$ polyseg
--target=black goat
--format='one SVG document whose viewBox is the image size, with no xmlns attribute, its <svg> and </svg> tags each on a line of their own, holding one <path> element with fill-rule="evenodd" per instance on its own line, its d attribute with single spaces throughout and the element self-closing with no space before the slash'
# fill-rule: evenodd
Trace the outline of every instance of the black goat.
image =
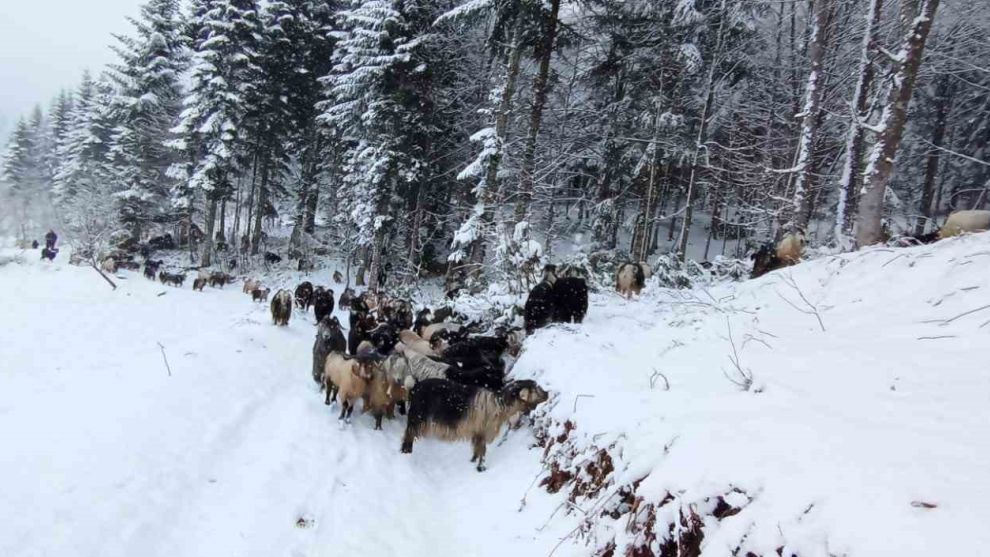
<svg viewBox="0 0 990 557">
<path fill-rule="evenodd" d="M 347 348 L 347 342 L 344 336 L 338 318 L 331 316 L 327 316 L 319 321 L 316 336 L 313 347 L 313 365 L 312 374 L 315 382 L 322 383 L 326 357 L 332 352 L 345 352 Z"/>
<path fill-rule="evenodd" d="M 333 290 L 323 288 L 322 286 L 317 286 L 312 295 L 312 300 L 314 311 L 314 315 L 318 323 L 322 321 L 325 316 L 331 315 L 334 309 L 334 305 Z"/>
<path fill-rule="evenodd" d="M 312 283 L 308 281 L 305 281 L 299 284 L 295 290 L 295 302 L 298 308 L 305 312 L 306 312 L 313 301 L 314 291 Z"/>
<path fill-rule="evenodd" d="M 471 440 L 473 448 L 472 462 L 476 462 L 476 469 L 480 472 L 485 470 L 484 462 L 487 445 L 496 438 L 503 424 L 515 415 L 528 411 L 548 399 L 548 394 L 534 382 L 529 380 L 514 381 L 494 392 L 480 387 L 464 385 L 442 379 L 426 379 L 417 383 L 411 391 L 407 425 L 401 448 L 402 453 L 411 453 L 415 439 L 426 436 L 435 437 L 450 441 L 461 440 Z"/>
</svg>

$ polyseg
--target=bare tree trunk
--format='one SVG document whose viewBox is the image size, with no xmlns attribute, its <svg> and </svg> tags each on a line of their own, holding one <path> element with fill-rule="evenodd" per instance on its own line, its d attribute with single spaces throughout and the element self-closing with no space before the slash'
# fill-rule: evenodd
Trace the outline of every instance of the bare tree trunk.
<svg viewBox="0 0 990 557">
<path fill-rule="evenodd" d="M 264 156 L 261 173 L 261 181 L 258 187 L 257 204 L 254 214 L 253 232 L 251 242 L 251 254 L 255 255 L 259 254 L 262 237 L 262 225 L 266 207 L 268 203 L 268 197 L 269 161 L 267 156 Z"/>
<path fill-rule="evenodd" d="M 219 207 L 219 222 L 217 228 L 221 235 L 226 235 L 226 210 L 227 198 L 225 197 L 220 200 Z"/>
<path fill-rule="evenodd" d="M 869 92 L 873 84 L 875 71 L 873 57 L 879 39 L 883 0 L 869 0 L 866 22 L 860 57 L 860 69 L 851 106 L 852 111 L 849 127 L 846 148 L 846 155 L 838 192 L 839 196 L 834 234 L 837 243 L 841 244 L 850 231 L 850 225 L 857 209 L 859 192 L 862 175 L 860 169 L 864 146 L 864 130 L 861 123 L 868 116 Z"/>
<path fill-rule="evenodd" d="M 879 126 L 879 136 L 870 156 L 866 172 L 865 183 L 856 223 L 856 239 L 858 246 L 862 247 L 882 241 L 882 229 L 883 203 L 887 186 L 893 173 L 895 157 L 901 141 L 917 74 L 922 60 L 925 44 L 940 0 L 922 0 L 916 17 L 907 21 L 908 10 L 904 9 L 904 4 L 912 0 L 902 0 L 902 26 L 907 30 L 895 64 L 894 77 L 888 89 Z"/>
<path fill-rule="evenodd" d="M 813 165 L 812 160 L 819 127 L 819 115 L 823 93 L 825 76 L 823 75 L 827 36 L 827 29 L 831 4 L 831 0 L 815 0 L 813 18 L 810 31 L 809 48 L 810 69 L 805 89 L 805 100 L 802 112 L 802 126 L 799 138 L 794 195 L 792 201 L 790 220 L 786 227 L 789 231 L 806 230 L 810 214 L 810 203 L 813 185 Z"/>
<path fill-rule="evenodd" d="M 933 217 L 933 200 L 935 196 L 936 181 L 941 159 L 941 148 L 944 143 L 949 111 L 952 103 L 952 79 L 948 74 L 940 76 L 935 95 L 936 113 L 930 148 L 927 153 L 923 183 L 922 194 L 919 204 L 919 216 L 916 223 L 914 233 L 919 235 L 924 233 L 928 223 Z"/>
<path fill-rule="evenodd" d="M 720 209 L 721 198 L 720 191 L 721 188 L 715 188 L 714 197 L 711 210 L 712 219 L 709 228 L 709 232 L 707 236 L 702 260 L 707 262 L 712 239 L 715 235 L 715 231 L 718 224 Z"/>
<path fill-rule="evenodd" d="M 322 144 L 323 138 L 319 133 L 314 132 L 311 140 L 310 159 L 308 162 L 308 179 L 310 183 L 309 192 L 305 209 L 303 223 L 303 231 L 309 234 L 313 234 L 315 230 L 315 217 L 319 203 L 320 189 L 319 156 L 322 151 Z"/>
<path fill-rule="evenodd" d="M 658 160 L 658 148 L 657 144 L 659 123 L 660 106 L 658 102 L 655 111 L 653 125 L 653 136 L 649 148 L 651 152 L 649 174 L 645 197 L 641 203 L 640 210 L 634 231 L 631 249 L 631 256 L 634 261 L 645 261 L 649 250 L 652 225 L 651 219 L 656 203 L 656 180 Z"/>
<path fill-rule="evenodd" d="M 379 227 L 375 232 L 373 243 L 371 247 L 371 259 L 369 267 L 368 289 L 373 292 L 378 292 L 381 286 L 380 281 L 380 277 L 383 260 L 383 253 L 385 240 L 384 227 Z"/>
<path fill-rule="evenodd" d="M 721 14 L 717 35 L 717 41 L 712 59 L 709 63 L 709 69 L 706 84 L 706 97 L 702 112 L 692 156 L 686 196 L 684 217 L 681 224 L 680 235 L 675 252 L 681 261 L 685 260 L 692 218 L 692 205 L 695 193 L 695 186 L 698 172 L 699 154 L 704 147 L 707 139 L 707 127 L 714 101 L 715 89 L 715 70 L 722 52 L 724 37 L 725 18 L 729 17 L 726 7 L 726 0 L 722 0 L 720 10 Z"/>
<path fill-rule="evenodd" d="M 532 198 L 534 185 L 535 157 L 538 137 L 542 121 L 542 116 L 547 96 L 550 63 L 554 45 L 560 5 L 561 0 L 550 0 L 550 13 L 546 21 L 540 48 L 540 59 L 539 68 L 533 83 L 533 103 L 530 116 L 530 124 L 523 155 L 520 190 L 515 209 L 515 223 L 525 220 Z"/>
<path fill-rule="evenodd" d="M 407 233 L 408 243 L 408 252 L 409 267 L 418 274 L 421 262 L 420 251 L 420 231 L 423 225 L 423 217 L 424 213 L 423 200 L 425 196 L 423 191 L 424 187 L 421 183 L 416 189 L 415 198 L 415 204 L 412 217 L 409 221 L 410 225 Z"/>
<path fill-rule="evenodd" d="M 668 228 L 668 233 L 667 242 L 673 242 L 675 235 L 675 231 L 677 228 L 678 214 L 680 210 L 681 202 L 683 195 L 683 189 L 678 188 L 674 198 L 674 203 L 673 210 L 671 213 L 671 219 Z"/>
<path fill-rule="evenodd" d="M 217 213 L 217 200 L 214 192 L 208 192 L 207 197 L 207 214 L 205 215 L 204 228 L 205 238 L 202 247 L 200 263 L 201 266 L 207 266 L 211 265 L 211 256 L 214 243 L 213 238 Z M 192 231 L 190 228 L 190 241 L 192 236 Z"/>
<path fill-rule="evenodd" d="M 489 157 L 484 177 L 485 187 L 483 193 L 484 212 L 482 218 L 482 232 L 474 241 L 471 248 L 471 261 L 480 267 L 484 260 L 486 251 L 487 232 L 496 218 L 497 207 L 502 197 L 498 180 L 498 172 L 501 161 L 512 108 L 512 104 L 519 72 L 522 49 L 522 21 L 517 19 L 514 27 L 512 44 L 505 70 L 505 83 L 500 98 L 495 120 L 495 138 L 498 143 L 498 152 Z"/>
<path fill-rule="evenodd" d="M 235 251 L 238 244 L 239 236 L 238 232 L 240 227 L 244 180 L 242 175 L 238 180 L 238 185 L 235 194 L 235 199 L 233 221 L 230 230 L 226 232 L 229 245 L 234 246 Z"/>
<path fill-rule="evenodd" d="M 239 227 L 236 240 L 239 249 L 241 245 L 241 237 L 250 238 L 253 221 L 253 214 L 257 185 L 257 181 L 259 158 L 259 153 L 257 149 L 254 158 L 250 188 L 248 192 L 247 207 L 243 236 Z"/>
</svg>

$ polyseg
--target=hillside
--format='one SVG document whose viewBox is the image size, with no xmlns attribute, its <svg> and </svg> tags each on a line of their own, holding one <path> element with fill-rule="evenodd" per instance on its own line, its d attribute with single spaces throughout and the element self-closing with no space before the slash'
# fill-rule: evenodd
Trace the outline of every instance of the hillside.
<svg viewBox="0 0 990 557">
<path fill-rule="evenodd" d="M 375 432 L 367 415 L 342 428 L 309 377 L 313 316 L 294 314 L 288 329 L 273 328 L 265 306 L 254 304 L 234 285 L 201 293 L 165 287 L 123 271 L 113 292 L 92 269 L 36 263 L 33 253 L 0 267 L 9 325 L 0 329 L 0 436 L 7 441 L 0 463 L 0 554 L 5 555 L 500 555 L 660 554 L 661 546 L 701 549 L 700 555 L 973 555 L 990 542 L 980 520 L 990 514 L 990 484 L 983 470 L 990 448 L 982 433 L 990 418 L 986 348 L 990 325 L 990 235 L 982 234 L 911 249 L 874 249 L 815 260 L 756 280 L 673 291 L 651 286 L 639 300 L 625 301 L 609 291 L 594 295 L 586 323 L 548 328 L 529 338 L 512 374 L 537 379 L 554 397 L 523 427 L 489 450 L 489 471 L 479 475 L 469 463 L 469 445 L 423 441 L 412 456 L 398 454 L 402 418 Z"/>
<path fill-rule="evenodd" d="M 516 374 L 536 377 L 559 396 L 545 418 L 553 435 L 567 439 L 548 450 L 562 491 L 580 495 L 573 500 L 591 517 L 586 542 L 601 550 L 614 538 L 622 554 L 623 545 L 659 547 L 670 523 L 693 512 L 703 521 L 702 555 L 754 554 L 815 555 L 931 555 L 976 554 L 990 539 L 979 523 L 990 514 L 990 483 L 979 469 L 990 455 L 990 445 L 979 433 L 990 419 L 987 344 L 990 327 L 990 236 L 983 234 L 912 249 L 873 249 L 816 260 L 750 281 L 679 291 L 651 289 L 639 301 L 625 301 L 612 294 L 596 298 L 587 324 L 537 332 L 517 364 Z M 600 473 L 603 447 L 615 471 L 602 480 Z M 591 486 L 563 482 L 579 467 L 577 479 Z M 655 522 L 647 516 L 647 505 L 657 504 Z M 629 513 L 629 503 L 640 497 L 638 512 Z M 615 521 L 588 510 L 615 512 Z M 748 390 L 743 390 L 744 373 L 753 380 Z M 625 495 L 632 483 L 637 485 L 633 496 Z M 565 432 L 565 421 L 577 428 Z"/>
</svg>

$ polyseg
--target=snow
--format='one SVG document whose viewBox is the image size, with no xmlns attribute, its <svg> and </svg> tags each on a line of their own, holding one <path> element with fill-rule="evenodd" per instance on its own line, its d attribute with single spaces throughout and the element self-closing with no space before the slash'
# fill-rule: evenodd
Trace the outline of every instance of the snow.
<svg viewBox="0 0 990 557">
<path fill-rule="evenodd" d="M 309 376 L 314 323 L 295 309 L 288 328 L 272 327 L 266 306 L 254 304 L 234 285 L 200 293 L 147 281 L 137 273 L 121 272 L 113 292 L 92 269 L 66 266 L 67 255 L 45 265 L 29 250 L 18 264 L 0 252 L 0 287 L 10 320 L 0 331 L 0 436 L 6 444 L 0 458 L 0 555 L 481 555 L 589 555 L 614 538 L 619 545 L 633 540 L 625 519 L 576 509 L 607 508 L 614 489 L 641 479 L 636 495 L 651 503 L 673 494 L 675 506 L 709 513 L 717 495 L 743 510 L 720 520 L 706 515 L 701 555 L 776 554 L 778 546 L 801 555 L 975 555 L 990 544 L 990 533 L 981 525 L 990 513 L 989 444 L 984 433 L 990 417 L 986 348 L 990 325 L 990 232 L 908 249 L 878 248 L 818 259 L 750 281 L 673 291 L 650 283 L 639 299 L 625 301 L 612 292 L 595 292 L 584 324 L 551 326 L 529 337 L 512 375 L 535 379 L 554 396 L 537 419 L 575 423 L 569 439 L 580 455 L 606 447 L 615 461 L 609 488 L 593 499 L 567 503 L 567 489 L 550 495 L 536 485 L 546 469 L 529 429 L 515 430 L 489 448 L 489 471 L 479 475 L 469 463 L 469 445 L 419 441 L 412 456 L 399 454 L 402 417 L 374 432 L 370 416 L 356 414 L 353 425 L 340 427 Z M 740 378 L 729 357 L 734 342 L 740 367 L 754 378 L 747 392 L 726 377 Z M 268 281 L 274 289 L 294 286 L 297 273 Z M 306 277 L 324 284 L 332 268 Z M 662 506 L 657 521 L 677 516 Z M 587 515 L 594 527 L 575 529 Z"/>
<path fill-rule="evenodd" d="M 234 285 L 201 293 L 161 286 L 135 273 L 121 272 L 115 292 L 91 269 L 65 265 L 67 247 L 52 265 L 40 264 L 33 250 L 22 256 L 25 263 L 0 265 L 0 288 L 4 293 L 6 316 L 17 316 L 0 329 L 0 436 L 5 442 L 0 458 L 0 555 L 34 556 L 361 555 L 486 555 L 523 554 L 538 546 L 546 554 L 555 541 L 550 538 L 534 541 L 534 530 L 552 510 L 530 505 L 533 513 L 517 513 L 520 499 L 540 469 L 539 455 L 527 430 L 512 432 L 503 446 L 489 447 L 487 472 L 479 475 L 469 461 L 469 445 L 419 441 L 412 456 L 398 453 L 403 421 L 386 422 L 384 431 L 373 431 L 371 416 L 355 414 L 354 423 L 341 430 L 336 419 L 337 407 L 326 408 L 310 376 L 313 317 L 294 312 L 288 328 L 273 327 L 266 307 L 253 303 Z M 158 343 L 163 344 L 173 375 L 168 375 Z"/>
<path fill-rule="evenodd" d="M 532 376 L 557 395 L 548 416 L 559 423 L 570 420 L 578 427 L 570 436 L 579 455 L 608 447 L 615 461 L 617 486 L 644 479 L 637 492 L 648 502 L 660 502 L 668 492 L 684 507 L 704 508 L 708 500 L 738 488 L 754 499 L 737 515 L 707 522 L 702 555 L 727 555 L 740 543 L 743 550 L 769 556 L 782 546 L 800 555 L 938 555 L 977 554 L 990 544 L 990 532 L 980 526 L 990 514 L 990 482 L 983 469 L 990 456 L 990 443 L 982 433 L 989 420 L 990 377 L 986 365 L 990 314 L 990 235 L 983 234 L 911 249 L 874 249 L 824 258 L 770 274 L 762 279 L 683 291 L 648 288 L 639 300 L 623 301 L 614 292 L 594 296 L 584 325 L 559 326 L 537 332 L 516 364 L 515 373 Z M 611 525 L 603 516 L 597 539 L 585 540 L 591 548 L 603 546 L 616 531 L 625 531 L 625 518 Z M 734 341 L 741 367 L 754 378 L 753 389 L 744 392 L 726 376 L 741 379 L 730 360 Z"/>
</svg>

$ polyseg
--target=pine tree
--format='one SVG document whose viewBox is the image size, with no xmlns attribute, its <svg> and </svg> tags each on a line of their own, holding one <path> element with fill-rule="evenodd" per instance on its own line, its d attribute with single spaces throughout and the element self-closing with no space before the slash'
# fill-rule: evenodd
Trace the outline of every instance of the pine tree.
<svg viewBox="0 0 990 557">
<path fill-rule="evenodd" d="M 53 184 L 56 170 L 58 166 L 58 148 L 64 141 L 71 123 L 72 99 L 71 93 L 63 89 L 51 102 L 46 128 L 44 134 L 44 143 L 42 151 L 42 162 L 44 178 L 49 187 Z"/>
<path fill-rule="evenodd" d="M 319 194 L 318 179 L 323 147 L 326 143 L 318 133 L 316 104 L 320 99 L 322 88 L 318 79 L 330 72 L 333 42 L 328 32 L 333 22 L 333 4 L 308 0 L 273 1 L 268 5 L 263 16 L 264 32 L 259 61 L 263 75 L 258 102 L 259 120 L 267 130 L 267 135 L 275 138 L 272 156 L 286 164 L 290 159 L 299 165 L 295 184 L 288 189 L 297 197 L 291 243 L 292 249 L 297 250 L 301 246 L 303 232 L 312 233 Z"/>
<path fill-rule="evenodd" d="M 120 61 L 111 67 L 111 77 L 119 88 L 112 105 L 116 124 L 112 131 L 109 150 L 121 221 L 128 227 L 131 237 L 137 241 L 145 224 L 163 218 L 170 187 L 164 173 L 175 160 L 175 151 L 167 148 L 164 143 L 179 113 L 181 97 L 180 79 L 185 61 L 181 32 L 178 0 L 152 0 L 141 8 L 141 19 L 129 19 L 137 34 L 133 37 L 119 36 L 115 49 Z"/>
<path fill-rule="evenodd" d="M 69 122 L 63 138 L 57 148 L 58 164 L 55 171 L 53 191 L 57 201 L 70 202 L 79 192 L 87 189 L 92 190 L 104 188 L 107 180 L 106 165 L 107 148 L 110 135 L 110 102 L 112 98 L 112 90 L 107 82 L 96 82 L 87 71 L 76 93 L 69 116 Z"/>
<path fill-rule="evenodd" d="M 179 125 L 173 129 L 182 138 L 169 144 L 186 152 L 189 162 L 181 164 L 178 173 L 174 167 L 169 175 L 185 177 L 185 185 L 179 189 L 178 205 L 191 211 L 193 200 L 190 196 L 198 191 L 205 194 L 208 208 L 205 217 L 206 241 L 202 248 L 201 265 L 211 264 L 214 231 L 218 201 L 229 194 L 236 165 L 237 151 L 243 138 L 246 116 L 249 110 L 247 102 L 254 89 L 259 72 L 256 62 L 260 26 L 257 1 L 251 0 L 198 0 L 194 5 L 191 26 L 195 33 L 189 94 L 184 101 Z"/>
<path fill-rule="evenodd" d="M 3 172 L 1 177 L 9 184 L 12 194 L 17 198 L 23 200 L 29 197 L 39 186 L 37 181 L 38 173 L 36 154 L 37 150 L 36 134 L 32 125 L 26 119 L 20 118 L 17 123 L 8 142 L 3 162 Z"/>
<path fill-rule="evenodd" d="M 108 158 L 108 146 L 113 125 L 112 104 L 115 94 L 111 85 L 105 80 L 94 81 L 87 71 L 77 91 L 70 114 L 69 125 L 57 150 L 59 161 L 56 171 L 53 191 L 62 222 L 74 244 L 76 255 L 91 259 L 98 256 L 119 239 L 114 236 L 121 228 L 115 211 L 111 211 L 115 199 Z"/>
<path fill-rule="evenodd" d="M 426 167 L 424 144 L 427 133 L 422 117 L 429 111 L 428 101 L 422 94 L 418 82 L 426 78 L 427 65 L 417 57 L 420 39 L 414 21 L 424 23 L 430 20 L 415 2 L 396 2 L 389 0 L 352 0 L 349 9 L 340 13 L 342 28 L 333 58 L 334 66 L 331 74 L 324 79 L 327 100 L 322 103 L 322 120 L 346 142 L 341 197 L 343 211 L 357 231 L 356 244 L 368 248 L 369 288 L 378 289 L 386 244 L 391 236 L 404 190 L 421 180 Z"/>
</svg>

